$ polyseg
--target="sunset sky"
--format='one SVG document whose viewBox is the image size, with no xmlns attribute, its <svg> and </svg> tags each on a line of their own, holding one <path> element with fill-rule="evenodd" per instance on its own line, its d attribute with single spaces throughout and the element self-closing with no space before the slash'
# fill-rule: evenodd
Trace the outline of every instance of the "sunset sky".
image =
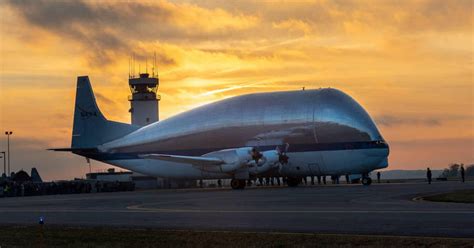
<svg viewBox="0 0 474 248">
<path fill-rule="evenodd" d="M 13 170 L 37 168 L 45 180 L 81 177 L 89 170 L 84 159 L 73 154 L 48 152 L 46 148 L 70 146 L 76 77 L 89 74 L 101 111 L 111 120 L 130 122 L 128 95 L 128 59 L 133 52 L 140 59 L 143 72 L 146 57 L 151 58 L 156 51 L 161 85 L 160 119 L 164 119 L 203 104 L 246 93 L 331 87 L 341 89 L 356 99 L 372 116 L 391 148 L 389 169 L 405 169 L 444 168 L 450 162 L 474 163 L 474 102 L 473 59 L 474 51 L 473 0 L 444 1 L 348 1 L 196 1 L 16 1 L 0 0 L 0 150 L 6 150 L 5 130 L 13 130 L 11 146 Z M 110 167 L 93 161 L 94 171 Z"/>
</svg>

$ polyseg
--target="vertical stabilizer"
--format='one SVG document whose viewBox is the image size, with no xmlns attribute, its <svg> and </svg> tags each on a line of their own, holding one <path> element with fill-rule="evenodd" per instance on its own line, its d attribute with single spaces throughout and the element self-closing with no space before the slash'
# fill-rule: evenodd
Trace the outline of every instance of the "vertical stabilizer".
<svg viewBox="0 0 474 248">
<path fill-rule="evenodd" d="M 42 179 L 39 174 L 36 168 L 32 168 L 31 171 L 31 178 L 32 182 L 43 182 Z"/>
<path fill-rule="evenodd" d="M 79 76 L 77 82 L 76 97 L 75 104 L 73 130 L 71 148 L 94 148 L 101 144 L 114 140 L 134 131 L 140 127 L 136 126 L 107 120 L 103 115 L 97 105 L 95 98 L 88 76 Z"/>
</svg>

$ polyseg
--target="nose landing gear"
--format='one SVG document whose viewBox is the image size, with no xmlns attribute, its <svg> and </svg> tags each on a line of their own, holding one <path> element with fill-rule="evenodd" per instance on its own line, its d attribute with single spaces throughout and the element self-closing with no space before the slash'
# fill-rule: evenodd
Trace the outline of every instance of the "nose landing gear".
<svg viewBox="0 0 474 248">
<path fill-rule="evenodd" d="M 367 176 L 363 176 L 361 181 L 364 186 L 368 186 L 371 185 L 372 181 L 372 180 L 371 178 Z"/>
<path fill-rule="evenodd" d="M 287 177 L 287 185 L 290 187 L 297 187 L 301 182 L 301 178 L 293 178 L 289 177 L 288 179 Z"/>
<path fill-rule="evenodd" d="M 244 189 L 246 185 L 246 180 L 236 179 L 232 179 L 231 181 L 231 185 L 232 189 Z"/>
</svg>

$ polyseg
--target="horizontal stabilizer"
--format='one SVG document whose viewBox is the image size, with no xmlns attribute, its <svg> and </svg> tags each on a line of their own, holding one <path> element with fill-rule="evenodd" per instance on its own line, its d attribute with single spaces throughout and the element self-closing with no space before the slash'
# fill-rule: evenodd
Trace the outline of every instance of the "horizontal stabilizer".
<svg viewBox="0 0 474 248">
<path fill-rule="evenodd" d="M 98 149 L 96 148 L 50 148 L 46 150 L 52 151 L 67 152 L 98 152 Z"/>
<path fill-rule="evenodd" d="M 167 155 L 168 154 L 144 154 L 138 156 L 145 159 L 152 159 L 168 161 L 173 162 L 190 164 L 200 166 L 215 166 L 219 165 L 224 164 L 224 161 L 218 158 L 213 157 L 191 156 L 168 155 Z"/>
</svg>

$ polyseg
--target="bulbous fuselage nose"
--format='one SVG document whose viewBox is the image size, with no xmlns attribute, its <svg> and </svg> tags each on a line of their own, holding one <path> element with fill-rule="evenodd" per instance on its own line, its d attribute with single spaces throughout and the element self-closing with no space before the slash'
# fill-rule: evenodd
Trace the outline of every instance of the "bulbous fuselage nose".
<svg viewBox="0 0 474 248">
<path fill-rule="evenodd" d="M 315 135 L 318 143 L 345 143 L 350 147 L 352 146 L 362 153 L 367 159 L 366 167 L 370 170 L 388 167 L 388 162 L 389 148 L 388 144 L 382 136 L 373 120 L 360 104 L 356 102 L 353 98 L 339 90 L 329 88 L 321 90 L 318 95 L 318 100 L 315 107 L 314 115 Z"/>
<path fill-rule="evenodd" d="M 382 136 L 371 118 L 361 105 L 348 95 L 339 90 L 328 88 L 330 89 L 322 89 L 319 93 L 314 112 L 314 120 L 318 142 L 323 143 L 346 142 L 357 142 L 380 141 L 384 140 Z"/>
</svg>

